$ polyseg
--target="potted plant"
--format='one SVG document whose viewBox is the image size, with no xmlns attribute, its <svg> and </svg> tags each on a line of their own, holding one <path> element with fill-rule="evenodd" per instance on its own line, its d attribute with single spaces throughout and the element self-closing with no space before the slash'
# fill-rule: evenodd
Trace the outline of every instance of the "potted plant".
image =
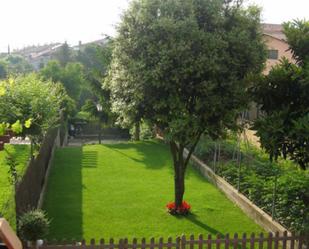
<svg viewBox="0 0 309 249">
<path fill-rule="evenodd" d="M 27 241 L 29 246 L 33 246 L 37 247 L 41 245 L 42 241 L 48 233 L 50 222 L 50 221 L 47 217 L 45 212 L 41 210 L 37 209 L 26 212 L 20 218 L 18 222 L 18 230 L 22 238 L 26 241 Z"/>
</svg>

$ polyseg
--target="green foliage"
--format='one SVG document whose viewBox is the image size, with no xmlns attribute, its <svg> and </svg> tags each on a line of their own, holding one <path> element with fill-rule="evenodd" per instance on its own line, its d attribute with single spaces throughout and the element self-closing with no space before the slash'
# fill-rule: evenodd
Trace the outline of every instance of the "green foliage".
<svg viewBox="0 0 309 249">
<path fill-rule="evenodd" d="M 260 141 L 262 145 L 270 155 L 270 159 L 277 159 L 280 155 L 285 158 L 289 157 L 299 164 L 302 169 L 308 168 L 309 162 L 309 132 L 308 134 L 309 120 L 308 116 L 309 110 L 309 67 L 300 67 L 291 63 L 287 59 L 283 59 L 280 64 L 272 68 L 268 76 L 263 76 L 257 81 L 252 89 L 254 99 L 260 106 L 265 115 L 255 121 L 253 129 L 257 130 L 257 134 L 260 138 Z"/>
<path fill-rule="evenodd" d="M 27 168 L 28 158 L 29 160 L 30 146 L 28 145 L 19 145 L 5 144 L 5 150 L 0 151 L 0 207 L 0 214 L 8 220 L 12 227 L 16 230 L 16 220 L 15 197 L 15 192 L 12 186 L 11 177 L 8 169 L 6 157 L 10 154 L 14 159 L 18 163 L 16 167 L 17 173 L 17 179 L 21 179 L 25 172 Z"/>
<path fill-rule="evenodd" d="M 146 140 L 153 139 L 155 136 L 154 130 L 153 129 L 150 125 L 143 121 L 140 124 L 140 140 Z M 134 137 L 135 131 L 135 127 L 132 127 L 129 132 L 130 132 L 131 137 Z"/>
<path fill-rule="evenodd" d="M 6 61 L 2 60 L 0 60 L 0 79 L 5 79 L 7 77 L 8 71 L 8 66 Z"/>
<path fill-rule="evenodd" d="M 54 55 L 54 59 L 58 60 L 61 66 L 64 67 L 70 62 L 72 62 L 73 57 L 72 56 L 72 51 L 66 41 L 62 46 L 59 47 L 57 51 Z"/>
<path fill-rule="evenodd" d="M 216 141 L 221 145 L 220 161 L 216 167 L 216 173 L 224 178 L 237 189 L 240 174 L 240 191 L 258 206 L 268 213 L 272 214 L 272 209 L 274 185 L 275 180 L 277 177 L 277 189 L 275 205 L 275 219 L 292 231 L 303 232 L 308 231 L 309 223 L 309 176 L 308 172 L 304 173 L 291 163 L 288 164 L 282 160 L 277 163 L 271 163 L 261 150 L 250 147 L 245 149 L 242 144 L 241 157 L 242 159 L 240 171 L 237 163 L 233 158 L 237 144 L 236 140 L 232 139 Z M 209 165 L 213 165 L 213 158 L 215 141 L 208 138 L 203 138 L 196 148 L 195 154 Z"/>
<path fill-rule="evenodd" d="M 18 163 L 16 159 L 13 155 L 8 152 L 8 155 L 6 157 L 6 163 L 9 168 L 8 172 L 9 174 L 9 181 L 14 187 L 18 180 L 18 174 L 17 169 Z"/>
<path fill-rule="evenodd" d="M 83 101 L 84 105 L 86 105 L 91 101 L 94 103 L 100 103 L 103 107 L 105 119 L 109 121 L 110 123 L 113 122 L 114 116 L 111 112 L 110 99 L 110 91 L 106 88 L 102 88 L 102 82 L 106 75 L 110 65 L 112 57 L 112 53 L 113 41 L 109 38 L 105 38 L 105 44 L 103 45 L 90 44 L 82 47 L 78 54 L 76 58 L 79 62 L 83 64 L 84 68 L 86 81 L 88 86 L 86 92 L 84 89 L 85 96 L 81 96 L 85 99 L 87 98 L 90 100 L 86 104 L 87 100 Z"/>
<path fill-rule="evenodd" d="M 46 235 L 47 236 L 50 224 L 50 222 L 46 215 L 45 211 L 40 210 L 36 209 L 38 210 L 32 210 L 22 215 L 18 221 L 18 232 L 19 230 L 21 236 L 24 240 L 34 242 L 39 239 L 44 239 Z"/>
<path fill-rule="evenodd" d="M 291 22 L 284 23 L 284 32 L 287 38 L 292 53 L 297 62 L 301 64 L 305 63 L 306 61 L 309 62 L 309 21 L 303 20 L 293 20 L 295 21 Z"/>
<path fill-rule="evenodd" d="M 4 59 L 7 65 L 7 74 L 17 75 L 22 74 L 29 73 L 33 71 L 33 67 L 32 66 L 26 59 L 19 55 L 9 55 Z"/>
<path fill-rule="evenodd" d="M 228 129 L 237 129 L 237 117 L 240 111 L 247 106 L 248 100 L 246 92 L 247 86 L 245 79 L 248 74 L 260 72 L 265 59 L 265 50 L 260 29 L 260 11 L 254 7 L 246 9 L 241 6 L 241 2 L 214 0 L 134 0 L 124 14 L 114 44 L 113 59 L 109 76 L 104 84 L 111 90 L 112 110 L 118 114 L 120 122 L 136 123 L 144 119 L 152 126 L 160 129 L 171 146 L 171 151 L 174 159 L 176 208 L 181 205 L 184 192 L 184 177 L 190 157 L 201 135 L 205 133 L 214 138 L 222 136 Z M 186 146 L 190 149 L 187 157 L 183 159 L 183 151 Z"/>
<path fill-rule="evenodd" d="M 66 110 L 66 102 L 67 96 L 65 91 L 60 84 L 55 84 L 50 81 L 44 81 L 34 74 L 30 74 L 25 76 L 20 76 L 14 79 L 3 81 L 0 84 L 5 90 L 5 94 L 0 99 L 0 118 L 2 125 L 12 124 L 11 129 L 17 133 L 21 133 L 21 135 L 26 135 L 31 137 L 39 143 L 49 128 L 56 126 L 59 122 L 61 112 Z"/>
<path fill-rule="evenodd" d="M 219 136 L 225 128 L 233 126 L 239 110 L 246 105 L 244 77 L 250 72 L 259 72 L 264 61 L 264 47 L 259 29 L 259 12 L 253 8 L 246 10 L 232 4 L 222 4 L 222 1 L 184 1 L 180 0 L 158 1 L 133 1 L 123 17 L 122 22 L 118 28 L 118 36 L 115 40 L 114 56 L 109 78 L 106 83 L 111 88 L 113 103 L 113 109 L 119 116 L 121 122 L 139 121 L 142 117 L 163 130 L 167 140 L 174 141 L 187 145 L 194 143 L 201 133 L 205 131 L 212 136 Z"/>
<path fill-rule="evenodd" d="M 85 83 L 85 77 L 83 71 L 83 66 L 79 63 L 72 62 L 68 63 L 63 67 L 59 62 L 51 60 L 47 64 L 40 72 L 41 77 L 45 80 L 51 80 L 54 82 L 58 82 L 62 83 L 65 88 L 68 95 L 78 103 L 80 97 L 81 91 L 84 87 Z"/>
</svg>

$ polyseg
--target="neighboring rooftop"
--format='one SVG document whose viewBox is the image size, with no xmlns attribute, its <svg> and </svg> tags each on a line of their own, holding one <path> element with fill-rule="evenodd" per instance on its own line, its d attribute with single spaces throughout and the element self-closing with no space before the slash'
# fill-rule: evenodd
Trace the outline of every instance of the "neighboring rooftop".
<svg viewBox="0 0 309 249">
<path fill-rule="evenodd" d="M 263 24 L 262 25 L 262 29 L 264 34 L 274 37 L 278 39 L 286 41 L 286 37 L 284 33 L 283 32 L 283 26 L 280 24 L 269 24 L 265 23 Z"/>
</svg>

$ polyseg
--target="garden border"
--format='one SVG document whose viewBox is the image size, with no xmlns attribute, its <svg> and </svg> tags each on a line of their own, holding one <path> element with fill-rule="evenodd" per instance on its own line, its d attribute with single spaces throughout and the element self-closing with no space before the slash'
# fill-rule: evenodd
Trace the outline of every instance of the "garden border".
<svg viewBox="0 0 309 249">
<path fill-rule="evenodd" d="M 193 154 L 190 159 L 193 166 L 206 178 L 213 184 L 217 187 L 233 202 L 247 214 L 251 218 L 258 224 L 268 231 L 274 233 L 278 231 L 282 233 L 288 230 L 284 226 L 273 220 L 270 215 L 269 215 L 242 194 L 238 192 L 235 188 L 221 177 L 214 173 L 213 170 L 197 157 Z M 185 148 L 184 156 L 188 154 L 188 150 Z M 292 232 L 288 231 L 289 235 Z"/>
<path fill-rule="evenodd" d="M 47 186 L 50 173 L 50 172 L 52 165 L 56 148 L 61 147 L 61 139 L 60 135 L 61 131 L 60 128 L 58 128 L 57 135 L 55 138 L 53 148 L 52 148 L 48 164 L 46 172 L 45 171 L 44 181 L 39 198 L 37 206 L 37 208 L 41 209 L 42 208 L 45 195 Z"/>
</svg>

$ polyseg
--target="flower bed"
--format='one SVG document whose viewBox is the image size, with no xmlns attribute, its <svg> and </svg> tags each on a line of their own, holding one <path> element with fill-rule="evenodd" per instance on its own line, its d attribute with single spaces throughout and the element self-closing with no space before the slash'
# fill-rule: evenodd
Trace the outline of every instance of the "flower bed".
<svg viewBox="0 0 309 249">
<path fill-rule="evenodd" d="M 166 205 L 166 207 L 169 213 L 173 215 L 177 215 L 177 214 L 181 215 L 185 215 L 189 213 L 191 209 L 191 205 L 189 204 L 185 201 L 183 201 L 180 207 L 176 208 L 176 206 L 175 202 L 171 202 Z"/>
</svg>

